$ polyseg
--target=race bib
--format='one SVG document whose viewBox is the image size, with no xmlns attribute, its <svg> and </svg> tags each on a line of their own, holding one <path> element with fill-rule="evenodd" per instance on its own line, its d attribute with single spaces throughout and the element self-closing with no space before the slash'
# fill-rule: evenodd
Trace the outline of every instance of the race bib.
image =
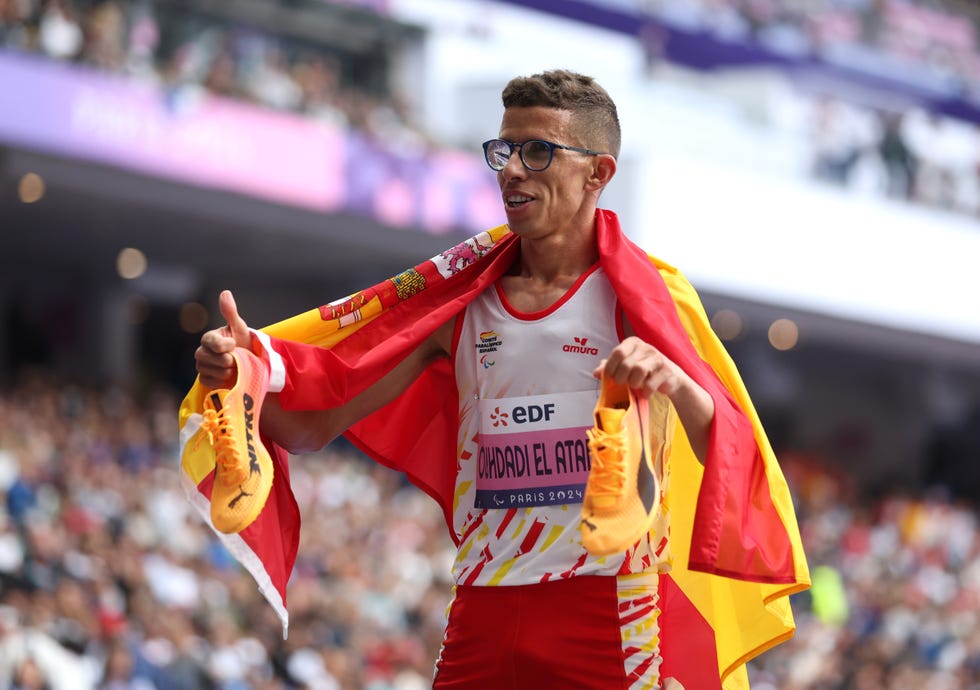
<svg viewBox="0 0 980 690">
<path fill-rule="evenodd" d="M 477 404 L 480 423 L 475 505 L 479 508 L 498 509 L 582 503 L 590 466 L 586 430 L 592 427 L 597 391 L 591 390 L 569 393 L 481 400 Z"/>
</svg>

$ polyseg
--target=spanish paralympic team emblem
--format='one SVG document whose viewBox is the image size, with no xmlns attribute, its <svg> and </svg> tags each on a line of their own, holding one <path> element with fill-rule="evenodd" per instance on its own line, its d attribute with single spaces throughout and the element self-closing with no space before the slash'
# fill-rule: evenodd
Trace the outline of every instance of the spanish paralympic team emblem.
<svg viewBox="0 0 980 690">
<path fill-rule="evenodd" d="M 498 334 L 494 331 L 482 331 L 479 336 L 479 341 L 474 345 L 480 354 L 485 354 L 495 352 L 503 345 Z"/>
<path fill-rule="evenodd" d="M 484 331 L 480 333 L 479 340 L 475 345 L 477 352 L 480 356 L 479 361 L 483 368 L 487 369 L 496 363 L 490 354 L 497 352 L 502 345 L 499 335 L 494 331 Z"/>
</svg>

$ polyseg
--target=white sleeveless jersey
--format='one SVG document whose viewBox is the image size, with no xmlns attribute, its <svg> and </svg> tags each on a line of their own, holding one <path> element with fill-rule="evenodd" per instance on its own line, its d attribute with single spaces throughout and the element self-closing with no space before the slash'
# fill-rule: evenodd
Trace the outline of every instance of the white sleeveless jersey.
<svg viewBox="0 0 980 690">
<path fill-rule="evenodd" d="M 665 554 L 655 555 L 656 545 L 667 542 L 661 538 L 645 539 L 627 552 L 603 558 L 591 557 L 581 544 L 580 526 L 581 508 L 590 465 L 586 429 L 591 428 L 600 385 L 591 373 L 623 337 L 617 318 L 616 295 L 598 264 L 580 278 L 561 300 L 544 311 L 527 314 L 510 307 L 498 282 L 467 305 L 454 342 L 454 365 L 459 394 L 458 470 L 452 518 L 459 546 L 453 570 L 457 585 L 521 585 L 586 574 L 619 575 L 650 570 Z"/>
</svg>

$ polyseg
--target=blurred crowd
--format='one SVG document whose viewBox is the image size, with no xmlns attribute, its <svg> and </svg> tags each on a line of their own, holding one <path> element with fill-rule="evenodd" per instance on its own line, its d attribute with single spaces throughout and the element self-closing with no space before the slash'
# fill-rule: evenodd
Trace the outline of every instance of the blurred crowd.
<svg viewBox="0 0 980 690">
<path fill-rule="evenodd" d="M 907 690 L 914 687 L 932 690 L 980 690 L 980 538 L 977 497 L 967 500 L 951 498 L 947 487 L 929 487 L 917 492 L 890 490 L 870 499 L 842 474 L 829 472 L 825 461 L 783 453 L 780 458 L 796 500 L 801 530 L 814 586 L 793 600 L 798 629 L 794 639 L 762 655 L 753 665 L 753 690 Z M 976 462 L 976 457 L 962 457 L 962 464 Z"/>
<path fill-rule="evenodd" d="M 726 38 L 765 45 L 775 51 L 795 55 L 822 55 L 831 61 L 906 82 L 913 93 L 921 88 L 943 93 L 947 102 L 956 97 L 980 104 L 980 3 L 964 0 L 637 0 L 650 14 L 687 27 L 711 31 Z M 813 101 L 809 126 L 802 132 L 811 142 L 813 163 L 811 171 L 815 178 L 844 188 L 972 216 L 980 216 L 980 129 L 979 124 L 904 106 L 901 94 L 890 94 L 894 104 L 889 109 L 870 107 L 855 88 L 849 95 L 825 95 Z M 654 31 L 642 35 L 648 42 L 649 61 L 655 65 L 663 48 L 661 35 Z"/>
<path fill-rule="evenodd" d="M 850 103 L 838 98 L 827 97 L 813 101 L 813 116 L 808 125 L 813 148 L 811 173 L 816 179 L 854 192 L 884 197 L 936 209 L 980 217 L 980 128 L 975 124 L 936 115 L 921 109 L 902 111 L 885 111 Z"/>
<path fill-rule="evenodd" d="M 960 94 L 980 95 L 980 7 L 971 0 L 637 0 L 648 12 L 688 26 L 707 29 L 724 36 L 761 43 L 781 52 L 795 54 L 820 54 L 851 59 L 864 68 L 893 73 L 904 69 L 906 78 L 928 77 Z"/>
<path fill-rule="evenodd" d="M 291 473 L 304 524 L 296 571 L 288 587 L 289 635 L 284 641 L 280 622 L 249 576 L 227 553 L 186 500 L 177 478 L 177 395 L 159 390 L 135 397 L 117 389 L 90 389 L 34 371 L 0 392 L 0 584 L 0 690 L 420 690 L 429 686 L 445 619 L 452 551 L 440 511 L 432 501 L 397 475 L 338 443 L 317 454 L 292 458 Z M 785 453 L 781 459 L 796 500 L 815 587 L 792 599 L 799 629 L 794 639 L 762 655 L 749 666 L 754 690 L 980 690 L 980 537 L 977 504 L 956 502 L 937 490 L 914 496 L 892 491 L 870 500 L 822 462 Z"/>
<path fill-rule="evenodd" d="M 389 82 L 383 49 L 373 69 L 328 48 L 147 0 L 0 0 L 0 47 L 34 52 L 158 83 L 179 93 L 204 91 L 328 121 L 362 132 L 402 153 L 424 151 L 434 144 Z M 712 29 L 728 36 L 810 51 L 858 46 L 900 63 L 892 72 L 909 75 L 919 70 L 931 83 L 952 84 L 963 97 L 980 96 L 980 51 L 977 40 L 980 5 L 953 1 L 899 0 L 643 0 L 642 7 L 659 16 Z M 814 104 L 811 126 L 804 132 L 812 151 L 814 177 L 837 185 L 973 216 L 980 216 L 980 136 L 977 125 L 924 112 L 880 111 L 840 98 L 828 97 Z M 853 56 L 858 63 L 867 66 L 867 58 Z"/>
<path fill-rule="evenodd" d="M 398 475 L 342 448 L 294 459 L 290 469 L 304 521 L 298 561 L 288 590 L 289 634 L 284 641 L 281 623 L 250 577 L 231 557 L 187 501 L 177 477 L 177 396 L 168 392 L 149 393 L 141 403 L 118 389 L 92 390 L 33 373 L 0 394 L 0 608 L 0 690 L 419 690 L 430 686 L 434 660 L 444 627 L 452 553 L 442 516 L 430 499 L 404 483 Z"/>
<path fill-rule="evenodd" d="M 391 58 L 381 46 L 366 46 L 364 55 L 354 55 L 294 37 L 278 35 L 265 28 L 193 11 L 193 5 L 177 5 L 149 0 L 0 0 L 0 48 L 31 52 L 158 84 L 183 96 L 200 91 L 304 115 L 377 135 L 380 140 L 393 138 L 419 146 L 428 144 L 420 128 L 414 126 L 409 109 L 388 83 L 385 61 Z M 370 7 L 370 2 L 355 3 Z"/>
</svg>

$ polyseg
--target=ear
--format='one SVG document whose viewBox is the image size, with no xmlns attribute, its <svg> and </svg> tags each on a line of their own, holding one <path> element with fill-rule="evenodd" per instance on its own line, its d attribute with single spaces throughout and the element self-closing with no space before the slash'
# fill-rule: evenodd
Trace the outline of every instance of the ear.
<svg viewBox="0 0 980 690">
<path fill-rule="evenodd" d="M 610 154 L 602 154 L 594 157 L 594 161 L 591 173 L 586 182 L 586 188 L 590 190 L 601 190 L 612 180 L 617 168 L 617 162 L 614 156 Z"/>
</svg>

